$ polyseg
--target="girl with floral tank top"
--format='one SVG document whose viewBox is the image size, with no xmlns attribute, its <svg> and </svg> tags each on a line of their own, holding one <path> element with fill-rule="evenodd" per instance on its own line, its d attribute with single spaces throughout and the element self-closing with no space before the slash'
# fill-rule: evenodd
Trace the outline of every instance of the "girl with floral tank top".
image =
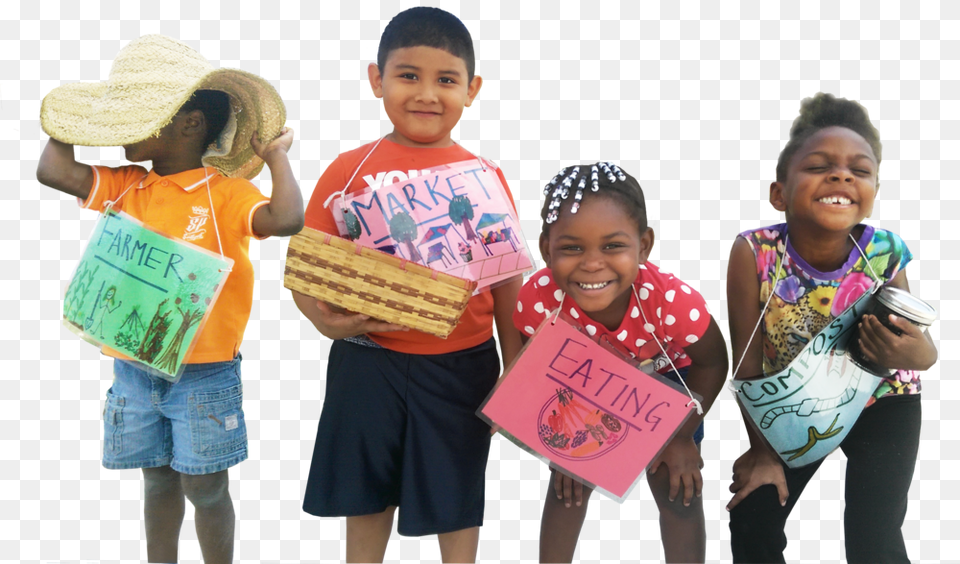
<svg viewBox="0 0 960 564">
<path fill-rule="evenodd" d="M 904 268 L 913 257 L 899 235 L 860 223 L 871 214 L 877 192 L 881 145 L 865 109 L 857 103 L 822 93 L 803 101 L 788 142 L 778 160 L 776 179 L 770 186 L 770 201 L 774 208 L 785 213 L 787 222 L 741 233 L 733 247 L 728 270 L 728 305 L 734 358 L 743 360 L 734 377 L 739 379 L 782 371 L 809 341 L 877 282 L 909 290 Z M 909 562 L 901 531 L 919 444 L 921 415 L 919 370 L 926 370 L 936 362 L 937 351 L 928 333 L 894 314 L 889 321 L 903 332 L 897 336 L 872 315 L 864 315 L 859 326 L 859 344 L 867 360 L 897 372 L 879 385 L 863 412 L 840 446 L 847 458 L 844 521 L 846 554 L 848 562 Z M 789 514 L 822 461 L 798 468 L 787 468 L 748 424 L 750 449 L 734 463 L 730 527 L 734 562 L 784 562 L 783 551 L 788 543 L 783 530 Z M 761 333 L 750 339 L 758 325 Z"/>
</svg>

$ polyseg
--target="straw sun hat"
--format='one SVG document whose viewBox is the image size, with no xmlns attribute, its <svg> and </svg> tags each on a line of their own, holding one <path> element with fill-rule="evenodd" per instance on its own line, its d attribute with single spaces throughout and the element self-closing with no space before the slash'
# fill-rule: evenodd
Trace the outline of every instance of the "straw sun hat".
<svg viewBox="0 0 960 564">
<path fill-rule="evenodd" d="M 252 178 L 262 169 L 263 161 L 255 155 L 249 141 L 254 131 L 260 131 L 260 139 L 265 142 L 278 136 L 285 122 L 285 107 L 278 93 L 267 81 L 253 74 L 234 69 L 215 69 L 202 55 L 183 43 L 162 35 L 146 35 L 131 42 L 118 53 L 106 82 L 66 84 L 54 89 L 44 98 L 41 109 L 41 126 L 48 135 L 65 143 L 90 146 L 118 146 L 132 144 L 158 134 L 196 90 L 218 90 L 229 94 L 232 108 L 231 116 L 219 139 L 206 152 L 203 159 L 205 165 L 215 167 L 226 176 Z"/>
</svg>

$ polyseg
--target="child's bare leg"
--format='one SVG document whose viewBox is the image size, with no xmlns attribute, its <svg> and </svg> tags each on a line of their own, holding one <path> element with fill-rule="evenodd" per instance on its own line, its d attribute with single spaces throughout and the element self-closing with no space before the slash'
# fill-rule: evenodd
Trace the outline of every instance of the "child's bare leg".
<svg viewBox="0 0 960 564">
<path fill-rule="evenodd" d="M 177 562 L 179 534 L 185 511 L 184 495 L 180 480 L 180 474 L 168 466 L 142 469 L 144 480 L 144 512 L 148 562 Z"/>
<path fill-rule="evenodd" d="M 385 552 L 392 528 L 394 515 L 396 507 L 392 506 L 380 513 L 358 516 L 347 517 L 346 562 L 383 562 Z"/>
<path fill-rule="evenodd" d="M 689 506 L 683 505 L 684 489 L 682 484 L 674 502 L 669 500 L 670 480 L 668 467 L 664 464 L 658 468 L 657 472 L 646 476 L 652 493 L 659 509 L 661 535 L 666 563 L 701 563 L 705 561 L 706 535 L 702 498 L 693 494 Z"/>
<path fill-rule="evenodd" d="M 181 483 L 185 495 L 195 507 L 195 519 L 198 538 L 205 564 L 231 563 L 233 558 L 235 515 L 228 489 L 228 471 L 224 471 L 205 475 L 193 475 L 181 474 Z"/>
<path fill-rule="evenodd" d="M 477 553 L 479 537 L 479 527 L 473 527 L 456 531 L 437 535 L 443 563 L 452 562 L 475 562 Z"/>
<path fill-rule="evenodd" d="M 573 558 L 587 510 L 588 501 L 593 489 L 583 486 L 581 497 L 582 501 L 580 505 L 576 504 L 577 493 L 572 485 L 568 496 L 566 492 L 562 492 L 564 499 L 559 498 L 557 494 L 557 481 L 563 481 L 562 475 L 553 470 L 545 497 L 544 509 L 541 521 L 540 538 L 540 562 L 571 562 Z M 565 505 L 567 497 L 571 500 L 569 508 Z"/>
</svg>

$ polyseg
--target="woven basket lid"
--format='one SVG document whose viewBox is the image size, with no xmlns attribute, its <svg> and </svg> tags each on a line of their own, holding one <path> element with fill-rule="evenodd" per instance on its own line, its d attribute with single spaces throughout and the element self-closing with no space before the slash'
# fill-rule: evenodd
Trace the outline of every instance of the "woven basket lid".
<svg viewBox="0 0 960 564">
<path fill-rule="evenodd" d="M 262 169 L 263 161 L 256 156 L 250 144 L 250 138 L 255 130 L 260 132 L 260 139 L 265 142 L 278 136 L 285 122 L 285 107 L 277 91 L 265 80 L 253 74 L 235 69 L 216 69 L 199 53 L 183 43 L 163 35 L 146 35 L 131 42 L 118 53 L 106 82 L 65 84 L 51 91 L 43 100 L 40 119 L 43 130 L 52 137 L 68 144 L 92 146 L 119 146 L 133 144 L 156 134 L 171 121 L 181 106 L 198 90 L 218 90 L 229 94 L 233 115 L 220 140 L 204 155 L 204 165 L 216 167 L 224 176 L 252 178 Z"/>
</svg>

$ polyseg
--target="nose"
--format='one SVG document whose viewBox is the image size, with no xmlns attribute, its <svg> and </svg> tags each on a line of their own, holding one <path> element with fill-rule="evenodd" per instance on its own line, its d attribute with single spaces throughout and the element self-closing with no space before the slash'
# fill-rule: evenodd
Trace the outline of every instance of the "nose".
<svg viewBox="0 0 960 564">
<path fill-rule="evenodd" d="M 843 167 L 835 167 L 832 171 L 830 176 L 830 180 L 836 182 L 845 182 L 849 183 L 855 181 L 855 176 L 849 168 Z"/>
<path fill-rule="evenodd" d="M 419 83 L 419 87 L 417 90 L 415 98 L 417 102 L 431 103 L 437 101 L 436 86 L 433 82 L 424 81 Z"/>
<path fill-rule="evenodd" d="M 582 255 L 581 265 L 580 266 L 583 271 L 594 272 L 601 270 L 605 265 L 603 253 L 598 250 L 593 250 L 587 251 Z"/>
</svg>

